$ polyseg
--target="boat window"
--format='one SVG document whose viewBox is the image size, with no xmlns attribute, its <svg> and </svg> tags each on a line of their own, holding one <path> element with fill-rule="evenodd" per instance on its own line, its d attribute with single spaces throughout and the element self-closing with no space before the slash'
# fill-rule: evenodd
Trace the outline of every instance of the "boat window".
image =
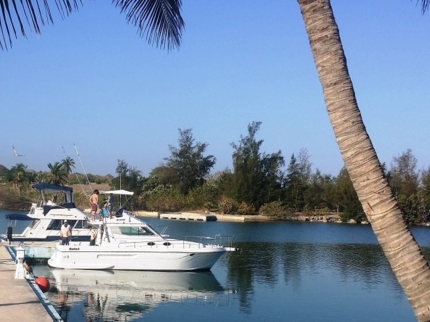
<svg viewBox="0 0 430 322">
<path fill-rule="evenodd" d="M 40 221 L 41 220 L 34 220 L 30 223 L 29 227 L 31 228 L 35 228 Z"/>
<path fill-rule="evenodd" d="M 122 234 L 127 235 L 143 235 L 150 236 L 154 235 L 152 231 L 145 227 L 119 227 Z"/>
<path fill-rule="evenodd" d="M 73 228 L 78 228 L 76 227 L 75 226 L 75 225 L 77 221 L 75 220 L 68 220 L 68 224 Z"/>
<path fill-rule="evenodd" d="M 78 220 L 75 226 L 73 227 L 76 228 L 86 228 L 87 226 L 86 221 L 82 220 Z"/>
<path fill-rule="evenodd" d="M 56 219 L 55 220 L 51 220 L 51 221 L 48 226 L 47 229 L 48 230 L 60 230 L 62 224 L 62 220 Z"/>
</svg>

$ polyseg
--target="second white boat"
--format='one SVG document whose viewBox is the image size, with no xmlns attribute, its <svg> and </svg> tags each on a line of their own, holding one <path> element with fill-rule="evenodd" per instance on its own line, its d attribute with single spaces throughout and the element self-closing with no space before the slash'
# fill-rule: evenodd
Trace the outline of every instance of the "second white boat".
<svg viewBox="0 0 430 322">
<path fill-rule="evenodd" d="M 159 233 L 146 223 L 124 211 L 121 216 L 103 220 L 104 224 L 99 227 L 95 246 L 90 246 L 90 242 L 73 242 L 68 245 L 56 245 L 53 256 L 48 260 L 48 265 L 55 268 L 74 269 L 117 270 L 179 271 L 191 271 L 210 270 L 219 258 L 226 252 L 235 250 L 232 246 L 232 237 L 218 235 L 212 238 L 206 237 L 187 237 L 182 240 L 169 238 Z"/>
</svg>

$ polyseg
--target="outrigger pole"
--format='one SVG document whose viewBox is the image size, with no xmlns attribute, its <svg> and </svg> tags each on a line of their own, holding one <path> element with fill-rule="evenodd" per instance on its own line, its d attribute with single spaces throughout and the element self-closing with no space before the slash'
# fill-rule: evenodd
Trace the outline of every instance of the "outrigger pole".
<svg viewBox="0 0 430 322">
<path fill-rule="evenodd" d="M 92 193 L 93 190 L 87 174 L 84 167 L 79 153 L 75 144 L 74 143 L 74 147 L 81 164 L 83 170 L 87 180 L 88 185 L 89 185 Z"/>
<path fill-rule="evenodd" d="M 85 190 L 84 188 L 80 181 L 79 177 L 75 171 L 74 173 L 79 184 L 81 188 L 83 193 L 84 193 L 85 196 L 86 194 Z M 68 157 L 70 156 L 66 153 L 64 146 L 62 146 L 63 151 L 67 158 Z"/>
</svg>

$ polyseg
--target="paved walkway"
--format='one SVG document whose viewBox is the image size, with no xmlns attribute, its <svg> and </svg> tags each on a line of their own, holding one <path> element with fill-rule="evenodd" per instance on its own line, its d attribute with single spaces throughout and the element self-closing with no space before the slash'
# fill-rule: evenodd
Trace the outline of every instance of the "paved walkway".
<svg viewBox="0 0 430 322">
<path fill-rule="evenodd" d="M 26 279 L 15 279 L 15 264 L 6 248 L 6 243 L 0 243 L 0 320 L 3 322 L 23 322 L 27 321 L 52 322 L 53 320 Z"/>
</svg>

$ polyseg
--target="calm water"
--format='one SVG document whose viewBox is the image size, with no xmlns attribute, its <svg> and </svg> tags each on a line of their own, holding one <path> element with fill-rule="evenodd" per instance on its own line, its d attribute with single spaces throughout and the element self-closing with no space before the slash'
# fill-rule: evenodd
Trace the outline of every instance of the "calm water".
<svg viewBox="0 0 430 322">
<path fill-rule="evenodd" d="M 209 321 L 400 321 L 415 321 L 412 310 L 390 269 L 372 231 L 369 226 L 312 223 L 245 223 L 161 221 L 157 219 L 145 218 L 147 222 L 159 229 L 169 225 L 167 232 L 170 236 L 230 234 L 235 236 L 236 244 L 240 251 L 224 255 L 209 273 L 128 272 L 124 271 L 108 272 L 53 270 L 43 266 L 34 267 L 36 275 L 49 277 L 51 289 L 46 295 L 65 321 L 75 322 L 88 321 L 190 321 L 194 322 Z M 423 250 L 426 258 L 430 258 L 430 228 L 414 227 L 412 231 Z M 0 230 L 5 231 L 4 211 L 0 211 Z"/>
</svg>

